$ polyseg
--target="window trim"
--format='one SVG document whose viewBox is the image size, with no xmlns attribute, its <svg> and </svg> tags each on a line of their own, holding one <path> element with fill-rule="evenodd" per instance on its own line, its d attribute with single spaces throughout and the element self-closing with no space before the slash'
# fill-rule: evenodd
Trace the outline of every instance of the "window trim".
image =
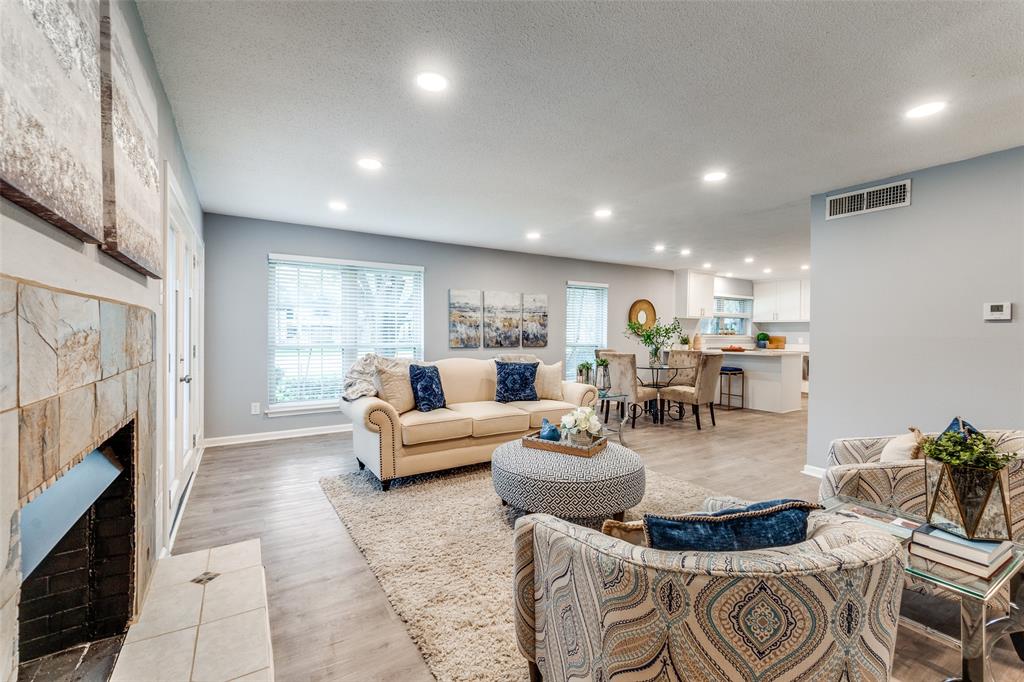
<svg viewBox="0 0 1024 682">
<path fill-rule="evenodd" d="M 421 355 L 425 354 L 426 310 L 426 288 L 425 267 L 421 265 L 387 263 L 354 259 L 343 259 L 268 252 L 266 259 L 268 270 L 268 290 L 272 283 L 269 277 L 270 267 L 273 261 L 303 265 L 330 265 L 411 272 L 420 274 L 420 324 L 418 344 Z M 341 411 L 341 399 L 296 401 L 279 403 L 272 403 L 268 390 L 266 397 L 266 407 L 263 411 L 264 416 L 270 418 L 311 414 L 321 414 Z M 267 362 L 265 369 L 269 375 L 271 346 L 268 337 L 265 355 Z M 267 309 L 266 321 L 269 330 L 271 310 Z M 265 381 L 267 389 L 270 381 Z"/>
</svg>

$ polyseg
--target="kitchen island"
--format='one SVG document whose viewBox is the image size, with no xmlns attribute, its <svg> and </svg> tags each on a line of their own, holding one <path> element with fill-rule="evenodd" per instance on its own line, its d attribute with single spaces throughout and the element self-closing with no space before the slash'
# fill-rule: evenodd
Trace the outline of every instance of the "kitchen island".
<svg viewBox="0 0 1024 682">
<path fill-rule="evenodd" d="M 803 351 L 795 350 L 750 350 L 742 351 L 705 351 L 708 352 L 721 352 L 725 356 L 723 366 L 743 368 L 745 381 L 743 407 L 763 411 L 781 413 L 796 411 L 802 409 L 801 397 L 803 369 Z M 737 379 L 733 378 L 733 392 L 738 393 Z M 715 397 L 717 403 L 721 388 L 721 380 Z"/>
</svg>

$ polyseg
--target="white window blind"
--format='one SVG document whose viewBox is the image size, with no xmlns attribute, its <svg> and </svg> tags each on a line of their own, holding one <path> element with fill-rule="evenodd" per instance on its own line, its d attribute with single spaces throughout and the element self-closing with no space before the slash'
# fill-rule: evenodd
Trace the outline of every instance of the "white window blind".
<svg viewBox="0 0 1024 682">
<path fill-rule="evenodd" d="M 273 406 L 333 402 L 340 399 L 344 375 L 360 355 L 370 352 L 389 357 L 423 359 L 423 269 L 406 266 L 277 255 L 272 253 L 268 259 L 269 276 L 268 335 L 268 405 Z"/>
<path fill-rule="evenodd" d="M 608 291 L 606 286 L 577 283 L 568 283 L 566 291 L 566 340 L 564 369 L 567 380 L 575 378 L 577 365 L 584 361 L 594 362 L 595 358 L 594 352 L 598 349 L 607 347 Z"/>
</svg>

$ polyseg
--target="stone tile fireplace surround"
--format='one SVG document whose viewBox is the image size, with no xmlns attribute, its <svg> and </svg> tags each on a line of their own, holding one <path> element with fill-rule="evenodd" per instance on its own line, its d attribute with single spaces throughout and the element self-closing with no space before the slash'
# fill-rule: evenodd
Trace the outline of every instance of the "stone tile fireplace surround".
<svg viewBox="0 0 1024 682">
<path fill-rule="evenodd" d="M 16 680 L 18 660 L 18 608 L 22 586 L 20 539 L 20 509 L 56 481 L 102 443 L 129 423 L 134 426 L 134 481 L 135 518 L 134 597 L 130 614 L 137 615 L 155 562 L 154 467 L 158 384 L 154 358 L 154 312 L 134 305 L 53 289 L 39 284 L 0 276 L 0 633 L 0 681 Z"/>
</svg>

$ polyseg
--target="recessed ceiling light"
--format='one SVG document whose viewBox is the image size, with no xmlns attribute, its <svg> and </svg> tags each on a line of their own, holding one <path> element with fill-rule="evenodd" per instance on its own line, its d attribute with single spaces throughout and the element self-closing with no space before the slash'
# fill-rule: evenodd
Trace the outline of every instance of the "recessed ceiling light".
<svg viewBox="0 0 1024 682">
<path fill-rule="evenodd" d="M 801 270 L 809 270 L 810 267 L 809 264 L 802 264 L 800 267 Z"/>
<path fill-rule="evenodd" d="M 719 182 L 727 178 L 727 173 L 723 171 L 713 171 L 706 173 L 703 177 L 703 179 L 708 182 Z"/>
<path fill-rule="evenodd" d="M 683 256 L 687 256 L 691 255 L 692 251 L 688 248 L 685 248 L 680 251 L 680 255 Z"/>
<path fill-rule="evenodd" d="M 771 268 L 764 268 L 762 273 L 769 274 L 773 271 L 772 270 Z"/>
<path fill-rule="evenodd" d="M 613 214 L 612 209 L 605 207 L 601 207 L 596 209 L 593 213 L 594 217 L 601 219 L 606 219 L 610 218 Z"/>
<path fill-rule="evenodd" d="M 439 92 L 447 89 L 449 83 L 447 78 L 439 74 L 431 72 L 424 72 L 416 75 L 416 82 L 417 86 L 424 90 L 432 92 Z"/>
<path fill-rule="evenodd" d="M 364 170 L 377 171 L 381 169 L 383 165 L 380 160 L 373 158 L 362 158 L 357 161 L 357 165 Z"/>
<path fill-rule="evenodd" d="M 710 269 L 712 266 L 713 265 L 709 262 L 706 262 L 702 264 L 702 267 L 706 269 Z"/>
<path fill-rule="evenodd" d="M 754 262 L 754 257 L 752 256 L 748 256 L 744 258 L 744 262 L 749 264 L 750 263 Z"/>
<path fill-rule="evenodd" d="M 328 206 L 331 210 L 336 211 L 346 211 L 348 208 L 347 204 L 343 201 L 337 200 L 329 201 Z"/>
<path fill-rule="evenodd" d="M 654 244 L 654 250 L 659 253 L 664 251 L 666 247 L 665 246 L 664 244 Z"/>
<path fill-rule="evenodd" d="M 539 232 L 529 232 L 526 234 L 526 238 L 530 240 L 536 240 L 540 239 L 540 235 L 541 236 Z"/>
<path fill-rule="evenodd" d="M 908 118 L 920 118 L 929 116 L 937 113 L 941 111 L 945 108 L 947 103 L 944 101 L 935 101 L 917 106 L 905 112 L 905 116 Z"/>
</svg>

